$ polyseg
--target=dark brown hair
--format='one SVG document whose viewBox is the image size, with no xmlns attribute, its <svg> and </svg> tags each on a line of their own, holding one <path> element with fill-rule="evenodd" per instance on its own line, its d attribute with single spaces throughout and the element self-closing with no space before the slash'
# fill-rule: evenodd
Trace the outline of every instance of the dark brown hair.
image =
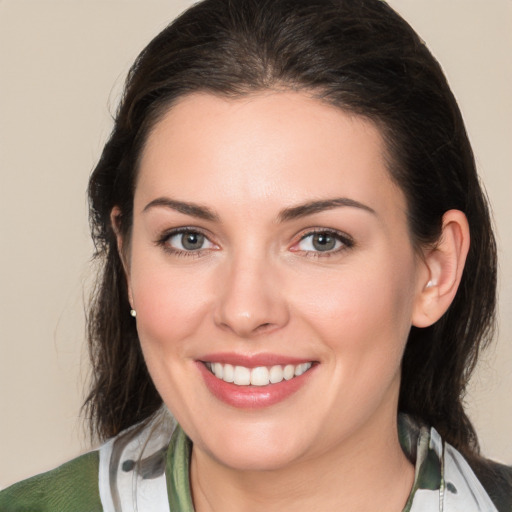
<svg viewBox="0 0 512 512">
<path fill-rule="evenodd" d="M 471 233 L 471 245 L 460 288 L 449 310 L 435 325 L 424 329 L 412 328 L 404 355 L 399 408 L 435 426 L 444 438 L 468 456 L 478 452 L 477 438 L 463 407 L 464 392 L 481 347 L 490 339 L 494 322 L 496 275 L 496 250 L 487 203 L 476 173 L 474 160 L 460 111 L 438 63 L 411 27 L 385 3 L 379 0 L 205 0 L 185 12 L 148 44 L 130 70 L 112 133 L 91 178 L 89 188 L 91 228 L 101 272 L 88 319 L 89 339 L 93 369 L 92 388 L 85 404 L 94 430 L 104 439 L 150 416 L 161 406 L 161 399 L 153 385 L 145 365 L 127 297 L 126 282 L 109 216 L 114 205 L 120 208 L 119 227 L 123 237 L 129 241 L 136 174 L 141 153 L 151 128 L 179 97 L 199 90 L 232 98 L 267 89 L 304 90 L 341 109 L 370 119 L 379 127 L 387 144 L 389 173 L 406 194 L 411 238 L 417 247 L 435 243 L 440 236 L 442 217 L 447 210 L 458 209 L 467 215 Z"/>
</svg>

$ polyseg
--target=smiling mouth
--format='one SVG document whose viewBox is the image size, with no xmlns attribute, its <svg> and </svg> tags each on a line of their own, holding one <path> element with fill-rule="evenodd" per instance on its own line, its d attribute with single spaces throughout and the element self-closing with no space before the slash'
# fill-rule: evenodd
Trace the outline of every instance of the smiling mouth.
<svg viewBox="0 0 512 512">
<path fill-rule="evenodd" d="M 214 376 L 223 381 L 228 383 L 232 383 L 238 386 L 267 386 L 273 384 L 278 384 L 284 380 L 288 381 L 300 376 L 310 370 L 314 362 L 308 362 L 295 365 L 291 364 L 285 365 L 262 366 L 251 368 L 216 362 L 204 362 L 205 366 Z"/>
</svg>

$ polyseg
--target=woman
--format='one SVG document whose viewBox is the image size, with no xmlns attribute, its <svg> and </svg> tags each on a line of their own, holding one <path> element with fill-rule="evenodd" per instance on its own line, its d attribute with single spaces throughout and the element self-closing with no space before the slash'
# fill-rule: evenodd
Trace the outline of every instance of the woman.
<svg viewBox="0 0 512 512">
<path fill-rule="evenodd" d="M 13 486 L 0 494 L 2 510 L 282 510 L 510 510 L 512 493 L 511 470 L 479 458 L 475 432 L 462 407 L 462 396 L 480 349 L 492 333 L 496 279 L 495 242 L 461 115 L 438 65 L 412 29 L 382 1 L 206 0 L 186 12 L 149 44 L 131 69 L 112 135 L 91 178 L 89 190 L 93 238 L 104 266 L 89 318 L 89 337 L 95 375 L 87 406 L 95 432 L 107 443 L 54 471 Z"/>
</svg>

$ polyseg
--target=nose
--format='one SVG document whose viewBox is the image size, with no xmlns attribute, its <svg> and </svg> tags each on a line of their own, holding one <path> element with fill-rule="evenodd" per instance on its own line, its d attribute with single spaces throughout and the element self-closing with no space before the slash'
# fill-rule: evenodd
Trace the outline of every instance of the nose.
<svg viewBox="0 0 512 512">
<path fill-rule="evenodd" d="M 214 315 L 216 324 L 223 329 L 228 330 L 242 338 L 251 338 L 264 333 L 269 333 L 285 326 L 289 320 L 289 314 L 288 307 L 278 271 L 266 259 L 253 257 L 230 262 L 227 266 L 226 271 L 219 273 L 217 301 Z"/>
</svg>

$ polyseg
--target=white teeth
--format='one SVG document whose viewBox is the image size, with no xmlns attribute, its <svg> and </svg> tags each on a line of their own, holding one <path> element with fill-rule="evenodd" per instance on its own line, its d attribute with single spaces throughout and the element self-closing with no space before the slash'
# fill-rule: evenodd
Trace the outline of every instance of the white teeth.
<svg viewBox="0 0 512 512">
<path fill-rule="evenodd" d="M 299 376 L 306 372 L 311 366 L 311 363 L 302 363 L 304 364 L 297 365 L 297 366 L 295 369 L 295 376 Z"/>
<path fill-rule="evenodd" d="M 214 363 L 213 366 L 213 372 L 217 378 L 221 379 L 223 378 L 223 367 L 221 363 Z"/>
<path fill-rule="evenodd" d="M 248 368 L 240 366 L 235 366 L 234 371 L 234 384 L 239 385 L 248 385 L 250 384 L 251 376 L 251 370 Z"/>
<path fill-rule="evenodd" d="M 269 374 L 269 379 L 270 383 L 278 383 L 282 381 L 284 377 L 283 373 L 283 369 L 280 365 L 276 365 L 271 368 Z"/>
<path fill-rule="evenodd" d="M 205 365 L 216 377 L 226 382 L 233 383 L 240 386 L 246 386 L 250 385 L 257 386 L 265 386 L 270 384 L 274 384 L 300 376 L 311 368 L 312 364 L 311 362 L 294 365 L 290 364 L 283 366 L 279 365 L 275 365 L 271 367 L 256 367 L 251 369 L 243 366 L 234 366 L 230 364 L 224 364 L 217 362 L 213 363 L 209 362 Z"/>
<path fill-rule="evenodd" d="M 286 365 L 284 368 L 283 375 L 285 380 L 290 380 L 294 377 L 295 373 L 295 366 L 293 365 Z"/>
<path fill-rule="evenodd" d="M 234 367 L 229 364 L 224 365 L 224 366 L 222 379 L 226 382 L 230 383 L 234 381 Z"/>
<path fill-rule="evenodd" d="M 264 386 L 269 384 L 269 370 L 265 367 L 256 367 L 251 370 L 251 375 L 250 379 L 251 385 L 260 386 Z"/>
</svg>

